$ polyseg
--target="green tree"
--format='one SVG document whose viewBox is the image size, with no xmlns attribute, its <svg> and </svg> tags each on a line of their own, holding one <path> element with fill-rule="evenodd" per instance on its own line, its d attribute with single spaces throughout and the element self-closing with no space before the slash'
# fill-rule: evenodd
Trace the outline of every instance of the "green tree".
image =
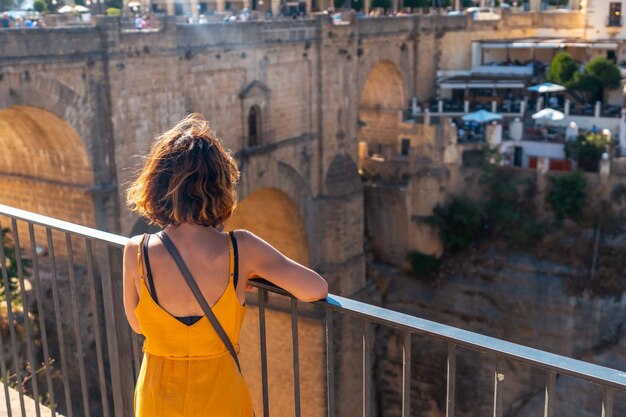
<svg viewBox="0 0 626 417">
<path fill-rule="evenodd" d="M 411 12 L 413 12 L 415 8 L 420 8 L 427 7 L 428 3 L 428 0 L 403 0 L 403 7 L 412 9 L 411 10 Z"/>
<path fill-rule="evenodd" d="M 617 65 L 613 61 L 603 57 L 597 57 L 590 61 L 585 67 L 583 72 L 577 72 L 573 80 L 568 87 L 572 89 L 573 95 L 580 101 L 603 101 L 606 90 L 613 89 L 619 87 L 621 79 L 621 74 Z"/>
<path fill-rule="evenodd" d="M 615 62 L 604 57 L 597 57 L 592 60 L 581 70 L 580 64 L 573 59 L 569 53 L 563 51 L 558 53 L 551 62 L 547 75 L 548 81 L 563 85 L 569 89 L 571 94 L 580 102 L 592 102 L 604 99 L 605 91 L 619 87 L 621 80 L 621 74 L 619 69 Z"/>
<path fill-rule="evenodd" d="M 600 98 L 603 99 L 606 90 L 614 89 L 620 87 L 621 77 L 621 73 L 616 63 L 604 57 L 597 57 L 588 63 L 585 69 L 586 74 L 596 80 L 600 94 Z"/>
<path fill-rule="evenodd" d="M 340 9 L 351 8 L 357 11 L 364 9 L 363 8 L 363 0 L 333 0 L 333 2 L 335 9 Z"/>
<path fill-rule="evenodd" d="M 552 185 L 551 189 L 547 196 L 547 201 L 551 206 L 554 211 L 555 216 L 559 221 L 568 218 L 575 220 L 579 220 L 582 216 L 587 197 L 587 184 L 586 179 L 580 171 L 576 172 L 559 177 L 551 177 Z"/>
<path fill-rule="evenodd" d="M 482 236 L 484 229 L 484 220 L 479 206 L 467 197 L 457 197 L 445 206 L 437 205 L 433 211 L 434 215 L 429 218 L 429 223 L 438 226 L 440 235 L 446 249 L 452 252 L 457 252 L 466 248 L 473 242 L 477 240 Z"/>
<path fill-rule="evenodd" d="M 571 85 L 576 74 L 579 70 L 580 65 L 574 60 L 568 52 L 562 51 L 555 56 L 551 62 L 547 75 L 547 80 L 554 83 L 566 86 Z"/>
<path fill-rule="evenodd" d="M 372 0 L 372 8 L 381 8 L 385 10 L 390 9 L 392 6 L 392 1 L 390 0 Z"/>
<path fill-rule="evenodd" d="M 45 1 L 43 0 L 35 0 L 33 4 L 33 7 L 35 11 L 42 13 L 46 11 L 47 10 L 47 6 Z"/>
</svg>

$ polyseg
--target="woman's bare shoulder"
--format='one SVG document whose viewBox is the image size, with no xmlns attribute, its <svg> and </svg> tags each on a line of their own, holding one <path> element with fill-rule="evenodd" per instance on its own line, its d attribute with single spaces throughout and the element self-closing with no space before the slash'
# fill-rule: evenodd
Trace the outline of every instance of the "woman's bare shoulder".
<svg viewBox="0 0 626 417">
<path fill-rule="evenodd" d="M 248 251 L 263 248 L 271 245 L 260 237 L 252 232 L 246 229 L 235 229 L 231 232 L 233 232 L 238 246 L 244 248 Z"/>
<path fill-rule="evenodd" d="M 126 243 L 125 248 L 128 249 L 137 249 L 137 248 L 140 244 L 144 236 L 143 233 L 142 235 L 138 235 L 130 237 Z"/>
</svg>

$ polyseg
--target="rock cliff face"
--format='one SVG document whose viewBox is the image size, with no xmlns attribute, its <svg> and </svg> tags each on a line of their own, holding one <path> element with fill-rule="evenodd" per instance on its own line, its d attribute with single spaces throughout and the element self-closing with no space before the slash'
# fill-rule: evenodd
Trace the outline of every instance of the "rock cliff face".
<svg viewBox="0 0 626 417">
<path fill-rule="evenodd" d="M 528 346 L 617 369 L 626 369 L 626 296 L 594 297 L 584 294 L 572 294 L 571 284 L 588 278 L 588 270 L 542 260 L 527 255 L 493 250 L 456 259 L 447 266 L 449 273 L 446 282 L 437 286 L 420 282 L 413 277 L 386 266 L 370 264 L 370 275 L 384 290 L 383 305 L 388 308 Z M 412 364 L 412 408 L 418 416 L 445 416 L 446 366 L 447 344 L 424 336 L 414 336 Z M 495 357 L 461 348 L 458 352 L 457 367 L 456 416 L 470 416 L 491 415 L 493 406 L 493 387 Z M 546 372 L 515 362 L 504 362 L 502 368 L 504 372 L 504 416 L 519 417 L 543 415 Z M 377 360 L 375 365 L 379 403 L 379 416 L 401 416 L 402 336 L 385 329 L 377 329 Z M 556 415 L 575 417 L 600 415 L 602 392 L 598 386 L 559 375 L 557 379 L 557 396 Z M 616 393 L 614 415 L 626 415 L 626 393 Z"/>
</svg>

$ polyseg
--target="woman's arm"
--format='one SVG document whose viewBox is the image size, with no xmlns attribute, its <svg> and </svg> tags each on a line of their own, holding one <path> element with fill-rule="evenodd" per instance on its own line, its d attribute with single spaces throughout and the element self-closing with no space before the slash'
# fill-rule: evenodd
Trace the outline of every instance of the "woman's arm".
<svg viewBox="0 0 626 417">
<path fill-rule="evenodd" d="M 123 299 L 126 316 L 130 326 L 135 332 L 141 334 L 140 326 L 135 315 L 134 311 L 139 301 L 139 296 L 136 284 L 139 278 L 139 266 L 137 262 L 137 253 L 141 238 L 141 236 L 135 236 L 128 241 L 124 249 L 123 274 Z"/>
<path fill-rule="evenodd" d="M 244 230 L 237 230 L 235 234 L 241 253 L 240 264 L 243 268 L 242 272 L 248 275 L 257 275 L 269 281 L 287 291 L 300 300 L 310 302 L 326 298 L 328 294 L 328 285 L 324 278 L 314 271 L 288 258 L 268 243 L 251 232 Z"/>
</svg>

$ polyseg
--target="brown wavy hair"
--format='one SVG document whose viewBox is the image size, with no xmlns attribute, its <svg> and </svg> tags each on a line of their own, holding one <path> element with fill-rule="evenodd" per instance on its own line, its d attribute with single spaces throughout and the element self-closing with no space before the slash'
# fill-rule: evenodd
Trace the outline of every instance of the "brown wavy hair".
<svg viewBox="0 0 626 417">
<path fill-rule="evenodd" d="M 127 202 L 131 210 L 146 218 L 151 223 L 163 227 L 168 225 L 177 226 L 183 223 L 188 223 L 206 226 L 219 226 L 230 217 L 236 206 L 237 198 L 235 186 L 239 177 L 239 171 L 230 151 L 226 149 L 208 122 L 199 114 L 190 114 L 173 128 L 157 137 L 148 154 L 146 162 L 138 177 L 130 186 L 127 192 Z"/>
</svg>

